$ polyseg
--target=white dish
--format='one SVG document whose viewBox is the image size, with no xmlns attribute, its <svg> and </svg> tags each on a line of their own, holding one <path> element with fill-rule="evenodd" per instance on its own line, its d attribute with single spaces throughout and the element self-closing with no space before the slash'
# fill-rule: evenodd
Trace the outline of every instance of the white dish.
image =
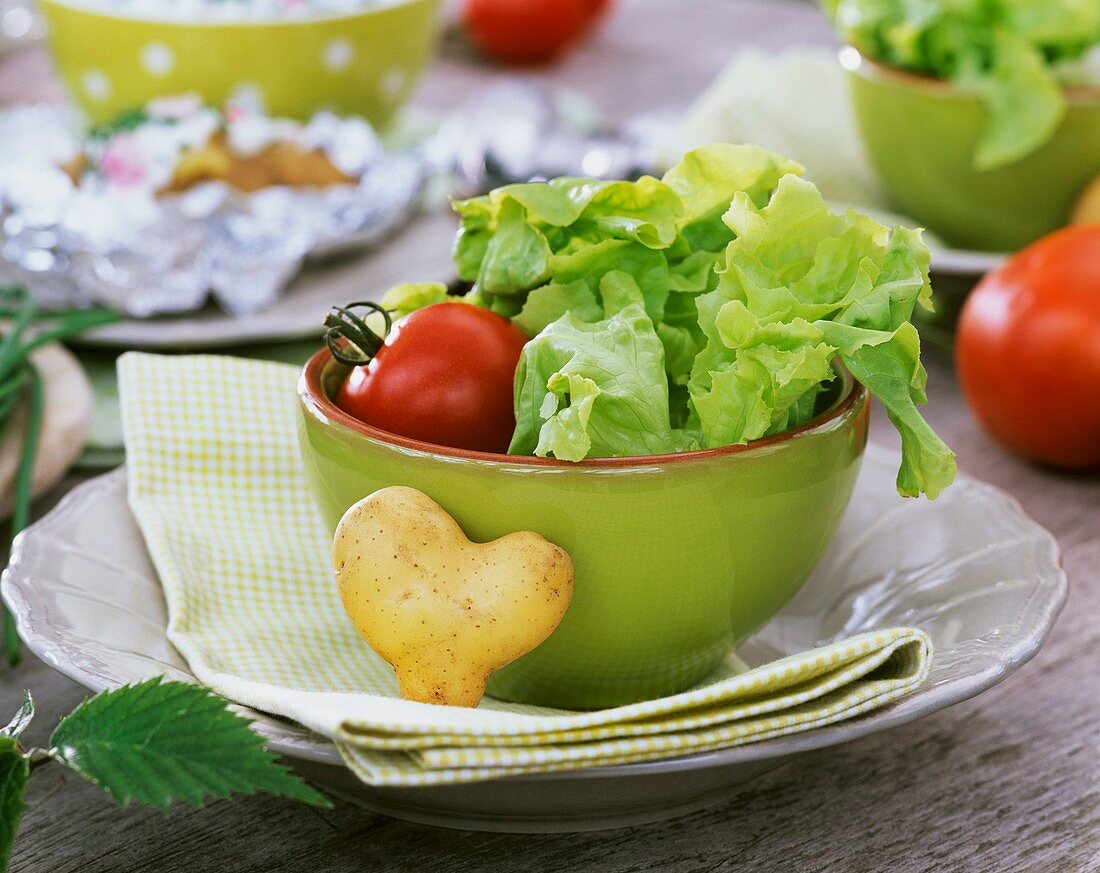
<svg viewBox="0 0 1100 873">
<path fill-rule="evenodd" d="M 1000 266 L 1010 257 L 1010 253 L 983 252 L 954 249 L 934 243 L 930 244 L 932 271 L 937 274 L 977 277 Z"/>
<path fill-rule="evenodd" d="M 995 488 L 964 476 L 936 501 L 898 499 L 893 485 L 898 459 L 895 453 L 870 445 L 854 497 L 834 544 L 800 594 L 770 623 L 738 651 L 751 666 L 876 626 L 913 625 L 928 631 L 936 647 L 932 673 L 925 687 L 886 709 L 825 728 L 730 749 L 654 762 L 437 787 L 377 788 L 361 784 L 346 770 L 331 743 L 289 722 L 253 712 L 259 732 L 306 775 L 343 797 L 384 814 L 424 823 L 481 830 L 544 832 L 600 829 L 665 819 L 720 801 L 736 787 L 805 750 L 842 743 L 913 720 L 976 695 L 1005 678 L 1039 650 L 1064 602 L 1067 588 L 1055 539 L 1025 515 L 1016 500 Z M 126 500 L 126 472 L 119 470 L 86 483 L 19 537 L 1 588 L 25 641 L 40 658 L 90 689 L 101 690 L 160 674 L 193 680 L 186 664 L 165 637 L 166 614 L 160 585 Z"/>
</svg>

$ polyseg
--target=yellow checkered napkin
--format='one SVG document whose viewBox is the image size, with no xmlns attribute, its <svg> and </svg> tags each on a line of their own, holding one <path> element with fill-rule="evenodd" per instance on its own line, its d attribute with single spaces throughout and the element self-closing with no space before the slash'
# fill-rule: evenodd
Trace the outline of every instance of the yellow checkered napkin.
<svg viewBox="0 0 1100 873">
<path fill-rule="evenodd" d="M 732 654 L 723 668 L 695 688 L 675 696 L 601 711 L 575 712 L 486 700 L 476 709 L 428 706 L 399 699 L 392 671 L 357 635 L 341 609 L 331 577 L 328 536 L 314 511 L 300 467 L 295 432 L 295 368 L 278 364 L 212 356 L 166 357 L 129 352 L 118 362 L 129 472 L 129 499 L 163 583 L 170 617 L 168 635 L 201 681 L 228 698 L 267 712 L 289 717 L 336 741 L 347 763 L 363 780 L 376 785 L 425 785 L 647 760 L 728 747 L 824 725 L 879 707 L 921 685 L 930 665 L 930 643 L 921 631 L 903 628 L 871 632 L 750 670 Z"/>
</svg>

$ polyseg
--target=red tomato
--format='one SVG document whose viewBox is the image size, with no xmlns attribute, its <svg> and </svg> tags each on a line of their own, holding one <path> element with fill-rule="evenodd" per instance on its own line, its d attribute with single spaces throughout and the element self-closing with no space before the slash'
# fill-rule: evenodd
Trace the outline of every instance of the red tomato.
<svg viewBox="0 0 1100 873">
<path fill-rule="evenodd" d="M 594 23 L 600 21 L 608 12 L 611 6 L 611 0 L 586 0 L 588 11 L 589 20 Z"/>
<path fill-rule="evenodd" d="M 356 418 L 388 432 L 444 446 L 505 454 L 515 429 L 513 406 L 514 374 L 527 337 L 504 318 L 482 307 L 457 302 L 434 304 L 410 314 L 396 324 L 370 363 L 353 369 L 335 397 L 337 406 Z"/>
<path fill-rule="evenodd" d="M 599 0 L 466 0 L 463 10 L 463 21 L 470 39 L 484 53 L 500 61 L 516 63 L 537 63 L 553 59 L 576 41 L 598 13 Z"/>
<path fill-rule="evenodd" d="M 989 273 L 972 292 L 961 314 L 957 337 L 957 365 L 962 388 L 971 409 L 990 434 L 1008 448 L 1036 460 L 1064 468 L 1086 468 L 1100 465 L 1100 224 L 1075 226 L 1053 233 L 1021 251 L 1000 268 Z"/>
</svg>

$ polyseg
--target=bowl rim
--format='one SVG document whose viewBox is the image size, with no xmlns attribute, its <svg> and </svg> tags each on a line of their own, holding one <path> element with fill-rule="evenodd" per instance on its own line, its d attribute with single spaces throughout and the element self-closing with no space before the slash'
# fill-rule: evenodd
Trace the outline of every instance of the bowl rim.
<svg viewBox="0 0 1100 873">
<path fill-rule="evenodd" d="M 436 457 L 476 461 L 499 466 L 523 466 L 560 469 L 601 469 L 642 468 L 743 454 L 791 442 L 796 439 L 834 430 L 845 423 L 866 406 L 867 391 L 842 365 L 837 370 L 842 382 L 842 394 L 829 408 L 803 425 L 743 444 L 667 454 L 585 459 L 578 462 L 532 456 L 494 453 L 444 446 L 394 434 L 360 421 L 336 406 L 323 389 L 322 374 L 334 359 L 327 348 L 323 347 L 310 357 L 301 370 L 297 390 L 300 404 L 307 415 L 384 444 Z"/>
<path fill-rule="evenodd" d="M 137 15 L 122 14 L 85 0 L 36 0 L 42 8 L 53 7 L 118 22 L 126 22 L 150 26 L 165 26 L 183 29 L 214 28 L 278 27 L 284 28 L 358 19 L 404 7 L 418 5 L 439 6 L 443 0 L 388 0 L 377 5 L 366 5 L 358 10 L 306 16 L 301 18 L 246 18 L 222 20 L 212 19 L 183 19 L 157 16 L 149 14 Z"/>
<path fill-rule="evenodd" d="M 968 96 L 978 100 L 977 95 L 960 89 L 950 80 L 929 74 L 915 72 L 882 61 L 873 57 L 851 44 L 847 44 L 838 49 L 838 59 L 843 69 L 850 73 L 869 79 L 879 79 L 923 90 L 941 96 Z M 1100 85 L 1063 85 L 1062 89 L 1067 101 L 1074 104 L 1087 104 L 1100 103 Z"/>
</svg>

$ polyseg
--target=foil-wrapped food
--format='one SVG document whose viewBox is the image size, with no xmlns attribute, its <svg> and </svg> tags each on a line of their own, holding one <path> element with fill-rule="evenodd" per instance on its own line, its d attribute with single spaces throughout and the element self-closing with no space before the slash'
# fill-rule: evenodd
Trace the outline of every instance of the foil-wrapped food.
<svg viewBox="0 0 1100 873">
<path fill-rule="evenodd" d="M 622 124 L 611 124 L 578 93 L 563 89 L 552 89 L 526 78 L 506 77 L 476 95 L 444 118 L 427 151 L 435 171 L 448 179 L 452 192 L 458 196 L 475 196 L 500 185 L 566 175 L 607 179 L 634 178 L 655 168 L 658 141 L 666 134 L 667 122 L 653 116 L 640 116 Z"/>
<path fill-rule="evenodd" d="M 157 100 L 83 136 L 74 135 L 67 110 L 50 107 L 15 108 L 0 116 L 0 283 L 21 283 L 30 287 L 43 305 L 58 307 L 104 304 L 136 317 L 193 310 L 212 298 L 229 313 L 246 314 L 273 302 L 308 257 L 371 244 L 403 222 L 416 207 L 426 173 L 419 155 L 389 153 L 366 121 L 320 113 L 305 123 L 269 117 L 244 97 L 213 108 L 192 95 Z"/>
</svg>

